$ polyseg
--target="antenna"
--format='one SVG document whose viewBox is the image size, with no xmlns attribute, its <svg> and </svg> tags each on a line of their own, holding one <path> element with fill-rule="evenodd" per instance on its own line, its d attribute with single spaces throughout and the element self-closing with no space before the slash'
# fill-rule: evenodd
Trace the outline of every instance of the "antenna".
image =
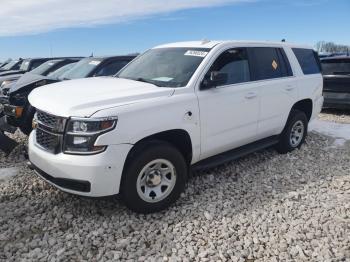
<svg viewBox="0 0 350 262">
<path fill-rule="evenodd" d="M 201 39 L 201 44 L 203 45 L 208 43 L 211 42 L 211 41 L 207 39 L 203 39 L 202 41 Z"/>
</svg>

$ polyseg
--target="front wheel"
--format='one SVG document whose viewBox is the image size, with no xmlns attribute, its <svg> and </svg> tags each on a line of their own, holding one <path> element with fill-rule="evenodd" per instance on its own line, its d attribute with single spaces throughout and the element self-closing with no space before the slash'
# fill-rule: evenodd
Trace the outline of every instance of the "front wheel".
<svg viewBox="0 0 350 262">
<path fill-rule="evenodd" d="M 178 199 L 185 186 L 188 169 L 186 162 L 182 154 L 173 146 L 165 142 L 149 142 L 146 144 L 140 145 L 134 149 L 131 157 L 128 161 L 123 177 L 121 187 L 121 195 L 128 208 L 139 213 L 150 213 L 159 211 L 166 208 Z"/>
<path fill-rule="evenodd" d="M 278 152 L 284 154 L 292 151 L 298 148 L 300 148 L 305 141 L 307 135 L 308 125 L 308 121 L 307 117 L 305 113 L 299 110 L 292 110 L 288 119 L 286 126 L 280 136 L 279 142 L 276 148 Z"/>
</svg>

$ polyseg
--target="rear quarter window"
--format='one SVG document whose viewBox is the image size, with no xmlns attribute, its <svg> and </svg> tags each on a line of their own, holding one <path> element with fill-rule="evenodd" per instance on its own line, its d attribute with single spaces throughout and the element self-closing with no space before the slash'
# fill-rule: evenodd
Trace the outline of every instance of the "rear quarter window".
<svg viewBox="0 0 350 262">
<path fill-rule="evenodd" d="M 314 50 L 310 49 L 295 48 L 291 48 L 294 53 L 299 63 L 304 74 L 304 75 L 317 74 L 321 73 L 321 68 L 319 59 L 317 54 Z"/>
</svg>

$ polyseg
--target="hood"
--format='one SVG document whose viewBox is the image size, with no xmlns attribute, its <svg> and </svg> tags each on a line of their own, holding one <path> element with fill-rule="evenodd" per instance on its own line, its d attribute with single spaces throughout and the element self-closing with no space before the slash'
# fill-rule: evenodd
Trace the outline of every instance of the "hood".
<svg viewBox="0 0 350 262">
<path fill-rule="evenodd" d="M 168 88 L 158 87 L 152 84 L 131 80 L 112 77 L 100 77 L 96 78 L 90 78 L 66 81 L 43 86 L 32 91 L 29 97 L 29 102 L 36 108 L 45 112 L 64 117 L 89 117 L 99 110 L 140 102 L 147 100 L 170 96 L 174 93 L 174 88 Z"/>
<path fill-rule="evenodd" d="M 30 73 L 25 73 L 25 74 L 20 76 L 17 82 L 13 85 L 11 87 L 9 91 L 11 93 L 17 92 L 18 91 L 22 89 L 27 87 L 27 86 L 37 82 L 39 82 L 43 80 L 52 80 L 47 77 Z M 9 75 L 8 77 L 10 77 Z"/>
</svg>

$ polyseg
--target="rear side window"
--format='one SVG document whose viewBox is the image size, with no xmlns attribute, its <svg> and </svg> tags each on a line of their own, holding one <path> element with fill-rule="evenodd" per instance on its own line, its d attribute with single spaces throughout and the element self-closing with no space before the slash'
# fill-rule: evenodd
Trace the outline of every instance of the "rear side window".
<svg viewBox="0 0 350 262">
<path fill-rule="evenodd" d="M 252 75 L 253 80 L 262 80 L 279 78 L 284 77 L 292 76 L 292 71 L 289 62 L 285 53 L 282 48 L 265 47 L 256 47 L 252 48 L 248 48 L 251 63 Z"/>
<path fill-rule="evenodd" d="M 211 72 L 217 72 L 227 74 L 227 82 L 221 85 L 228 85 L 240 83 L 250 81 L 250 73 L 247 53 L 246 48 L 237 48 L 231 49 L 226 51 L 221 54 L 213 64 L 208 72 L 205 77 L 209 80 Z"/>
<path fill-rule="evenodd" d="M 304 75 L 317 74 L 321 72 L 321 69 L 319 59 L 317 53 L 311 49 L 293 48 L 292 49 L 299 63 L 304 74 Z"/>
</svg>

